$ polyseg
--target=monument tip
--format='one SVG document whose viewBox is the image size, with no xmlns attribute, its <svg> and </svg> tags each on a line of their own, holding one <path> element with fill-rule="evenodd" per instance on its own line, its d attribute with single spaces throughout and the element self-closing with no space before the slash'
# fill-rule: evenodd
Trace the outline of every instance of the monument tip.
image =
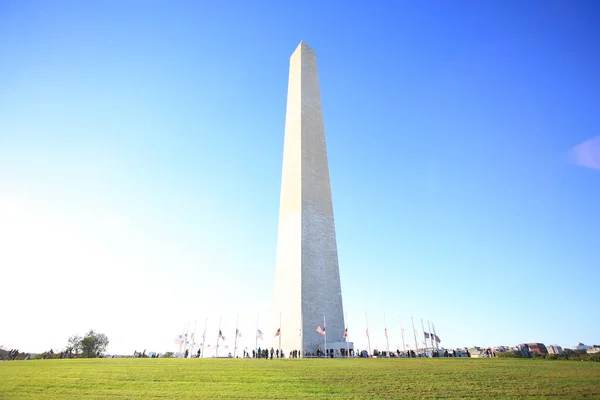
<svg viewBox="0 0 600 400">
<path fill-rule="evenodd" d="M 300 48 L 305 47 L 311 50 L 312 50 L 308 44 L 303 40 L 301 40 L 296 49 L 297 50 L 302 49 Z"/>
</svg>

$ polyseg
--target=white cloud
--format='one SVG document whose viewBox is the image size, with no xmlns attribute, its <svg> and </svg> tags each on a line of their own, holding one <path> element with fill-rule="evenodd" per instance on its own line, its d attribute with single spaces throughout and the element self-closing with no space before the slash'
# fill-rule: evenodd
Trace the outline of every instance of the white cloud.
<svg viewBox="0 0 600 400">
<path fill-rule="evenodd" d="M 574 163 L 580 166 L 597 170 L 600 170 L 600 136 L 597 136 L 574 147 L 571 151 L 571 156 Z"/>
</svg>

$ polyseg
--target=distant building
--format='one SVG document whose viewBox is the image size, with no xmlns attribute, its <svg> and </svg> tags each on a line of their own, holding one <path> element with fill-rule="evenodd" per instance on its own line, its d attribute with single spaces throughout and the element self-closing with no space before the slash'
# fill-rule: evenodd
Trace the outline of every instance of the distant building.
<svg viewBox="0 0 600 400">
<path fill-rule="evenodd" d="M 600 353 L 600 345 L 591 345 L 593 346 L 588 346 L 588 349 L 585 351 L 589 354 L 596 354 Z"/>
<path fill-rule="evenodd" d="M 531 356 L 531 352 L 527 344 L 526 344 L 523 343 L 516 346 L 516 351 L 520 353 L 522 357 L 529 357 Z"/>
<path fill-rule="evenodd" d="M 532 353 L 541 354 L 549 354 L 547 349 L 545 345 L 541 343 L 527 343 L 526 345 Z"/>
<path fill-rule="evenodd" d="M 559 355 L 563 353 L 563 351 L 562 347 L 555 344 L 553 345 L 546 346 L 549 355 L 550 354 L 557 354 Z"/>
<path fill-rule="evenodd" d="M 586 350 L 591 346 L 588 346 L 580 342 L 575 346 L 576 351 L 577 350 Z"/>
</svg>

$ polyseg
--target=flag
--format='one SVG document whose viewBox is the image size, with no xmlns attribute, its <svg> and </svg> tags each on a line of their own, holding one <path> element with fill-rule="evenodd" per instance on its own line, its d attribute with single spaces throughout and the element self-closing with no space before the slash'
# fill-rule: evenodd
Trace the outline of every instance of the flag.
<svg viewBox="0 0 600 400">
<path fill-rule="evenodd" d="M 441 342 L 440 338 L 436 335 L 434 335 L 435 336 L 435 340 L 438 344 L 439 343 Z"/>
<path fill-rule="evenodd" d="M 433 341 L 435 337 L 434 333 L 430 333 L 430 337 Z"/>
<path fill-rule="evenodd" d="M 348 330 L 346 327 L 344 331 L 343 337 L 347 338 L 348 336 Z"/>
<path fill-rule="evenodd" d="M 318 326 L 316 330 L 317 333 L 324 335 L 326 334 L 325 329 L 326 328 L 321 328 L 321 326 Z"/>
<path fill-rule="evenodd" d="M 388 335 L 387 328 L 385 328 L 384 331 L 384 336 L 387 337 Z"/>
<path fill-rule="evenodd" d="M 179 335 L 179 336 L 175 338 L 174 343 L 177 344 L 181 344 L 183 343 L 183 339 L 182 335 Z"/>
<path fill-rule="evenodd" d="M 236 335 L 237 337 L 241 337 L 242 336 L 241 331 L 240 332 L 237 328 L 236 330 Z"/>
<path fill-rule="evenodd" d="M 280 336 L 281 332 L 280 331 L 280 327 L 275 334 L 275 337 Z"/>
<path fill-rule="evenodd" d="M 367 327 L 366 332 L 366 336 L 369 337 L 369 330 Z"/>
<path fill-rule="evenodd" d="M 424 335 L 425 339 L 429 339 L 430 335 L 429 337 L 429 333 L 425 332 L 424 331 Z"/>
<path fill-rule="evenodd" d="M 222 332 L 223 331 L 219 330 L 219 337 L 224 340 L 225 340 L 225 338 L 222 334 Z"/>
<path fill-rule="evenodd" d="M 257 330 L 257 338 L 259 339 L 263 339 L 263 334 L 261 330 Z"/>
</svg>

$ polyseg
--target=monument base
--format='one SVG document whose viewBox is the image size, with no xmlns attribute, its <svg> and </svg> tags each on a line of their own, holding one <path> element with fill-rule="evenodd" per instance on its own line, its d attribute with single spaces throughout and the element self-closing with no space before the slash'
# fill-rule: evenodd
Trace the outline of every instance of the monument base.
<svg viewBox="0 0 600 400">
<path fill-rule="evenodd" d="M 323 352 L 321 353 L 323 347 L 319 346 L 319 352 L 320 356 L 317 355 L 317 353 L 309 353 L 304 357 L 337 358 L 344 358 L 348 356 L 347 352 L 349 352 L 351 358 L 354 356 L 354 349 L 353 342 L 335 342 L 331 343 L 327 343 L 327 353 Z"/>
</svg>

